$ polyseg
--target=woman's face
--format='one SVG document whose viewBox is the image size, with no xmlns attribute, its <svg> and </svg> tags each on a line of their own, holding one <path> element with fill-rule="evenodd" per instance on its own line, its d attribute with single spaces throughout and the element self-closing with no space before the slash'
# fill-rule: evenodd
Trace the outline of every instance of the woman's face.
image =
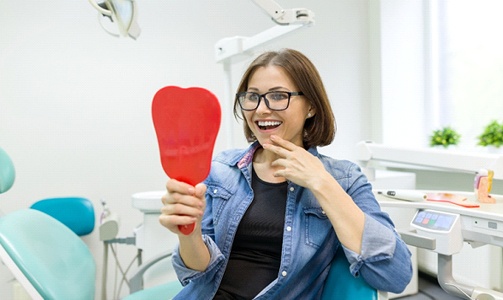
<svg viewBox="0 0 503 300">
<path fill-rule="evenodd" d="M 291 96 L 289 105 L 287 109 L 282 111 L 274 111 L 269 109 L 266 105 L 263 97 L 257 109 L 253 111 L 243 111 L 243 115 L 248 125 L 260 144 L 270 143 L 269 136 L 276 135 L 299 146 L 303 147 L 303 130 L 305 121 L 308 117 L 308 113 L 315 114 L 304 96 Z M 249 79 L 247 92 L 253 92 L 262 94 L 273 91 L 300 92 L 287 75 L 283 68 L 275 66 L 258 67 Z"/>
</svg>

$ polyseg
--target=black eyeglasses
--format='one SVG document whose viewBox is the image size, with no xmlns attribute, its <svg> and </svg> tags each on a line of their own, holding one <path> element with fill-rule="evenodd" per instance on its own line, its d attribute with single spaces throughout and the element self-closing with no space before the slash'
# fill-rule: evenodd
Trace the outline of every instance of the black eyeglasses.
<svg viewBox="0 0 503 300">
<path fill-rule="evenodd" d="M 236 98 L 242 110 L 247 111 L 252 111 L 258 108 L 260 104 L 261 99 L 264 98 L 266 106 L 271 110 L 278 111 L 286 110 L 289 105 L 291 96 L 299 96 L 304 94 L 301 92 L 272 91 L 263 94 L 259 94 L 254 92 L 241 92 L 236 94 Z"/>
</svg>

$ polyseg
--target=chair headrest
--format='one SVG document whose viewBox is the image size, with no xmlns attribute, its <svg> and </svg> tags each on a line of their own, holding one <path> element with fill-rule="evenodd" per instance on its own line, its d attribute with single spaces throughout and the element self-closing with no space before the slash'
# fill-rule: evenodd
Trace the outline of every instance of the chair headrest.
<svg viewBox="0 0 503 300">
<path fill-rule="evenodd" d="M 0 149 L 0 193 L 3 193 L 9 190 L 12 186 L 15 180 L 15 169 L 12 161 L 8 154 L 1 148 Z"/>
</svg>

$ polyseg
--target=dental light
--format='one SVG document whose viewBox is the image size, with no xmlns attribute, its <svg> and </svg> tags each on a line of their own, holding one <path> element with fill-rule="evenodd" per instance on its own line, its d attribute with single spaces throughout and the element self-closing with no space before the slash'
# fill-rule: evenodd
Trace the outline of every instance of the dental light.
<svg viewBox="0 0 503 300">
<path fill-rule="evenodd" d="M 105 0 L 104 2 L 98 3 L 94 0 L 89 0 L 90 4 L 99 12 L 98 19 L 99 17 L 99 23 L 106 32 L 114 36 L 130 37 L 136 40 L 140 34 L 141 30 L 137 22 L 137 8 L 135 0 Z M 103 20 L 109 18 L 107 20 L 117 25 L 118 33 L 114 32 L 103 25 Z"/>
</svg>

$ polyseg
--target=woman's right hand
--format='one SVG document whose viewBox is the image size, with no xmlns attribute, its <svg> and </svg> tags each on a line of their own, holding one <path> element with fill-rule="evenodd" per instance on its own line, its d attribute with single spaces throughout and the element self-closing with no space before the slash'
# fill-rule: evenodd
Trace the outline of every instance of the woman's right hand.
<svg viewBox="0 0 503 300">
<path fill-rule="evenodd" d="M 182 234 L 177 225 L 188 225 L 196 222 L 196 228 L 191 235 L 195 232 L 200 232 L 202 218 L 206 204 L 205 199 L 206 185 L 202 183 L 196 185 L 195 187 L 183 182 L 173 179 L 169 179 L 166 185 L 167 192 L 162 198 L 163 207 L 161 209 L 161 214 L 159 218 L 160 223 L 174 233 L 182 236 Z"/>
</svg>

